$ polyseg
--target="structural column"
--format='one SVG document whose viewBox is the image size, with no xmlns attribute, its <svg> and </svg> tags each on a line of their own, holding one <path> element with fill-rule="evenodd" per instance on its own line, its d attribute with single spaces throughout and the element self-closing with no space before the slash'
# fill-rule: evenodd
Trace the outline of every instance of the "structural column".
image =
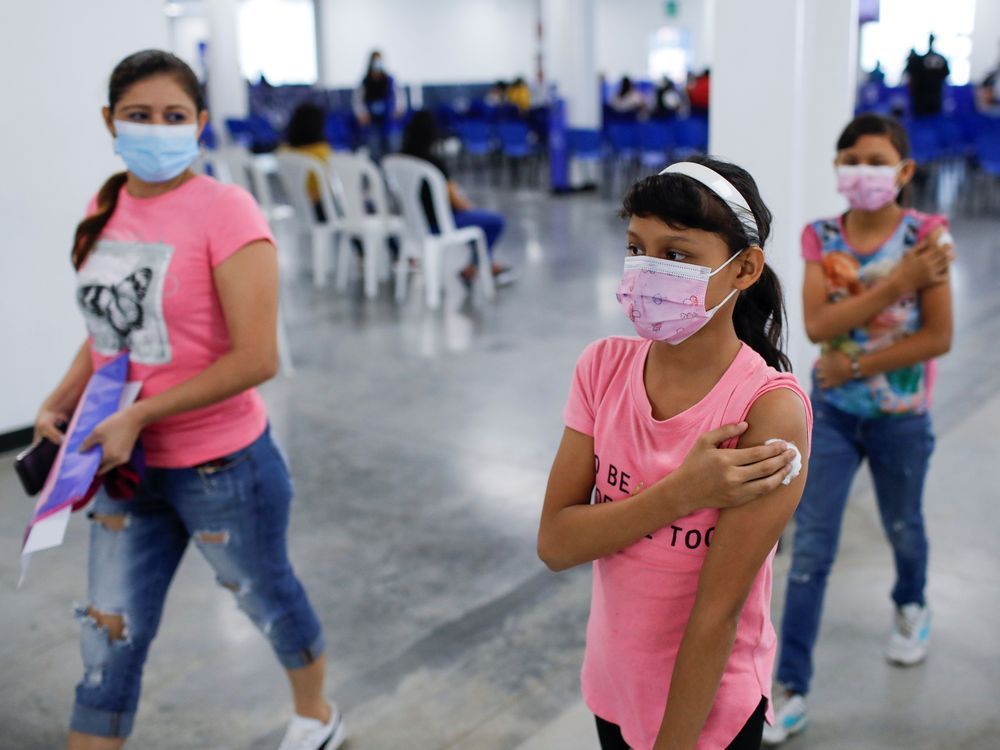
<svg viewBox="0 0 1000 750">
<path fill-rule="evenodd" d="M 975 4 L 974 24 L 972 34 L 972 46 L 970 60 L 970 83 L 979 84 L 989 72 L 995 69 L 1000 62 L 1000 3 L 995 0 L 978 0 Z"/>
<path fill-rule="evenodd" d="M 804 0 L 715 0 L 710 127 L 710 153 L 742 165 L 753 175 L 774 218 L 767 247 L 768 261 L 779 275 L 784 286 L 788 316 L 788 349 L 796 372 L 805 382 L 815 350 L 805 337 L 801 300 L 803 268 L 798 240 L 805 221 L 842 210 L 845 205 L 836 193 L 832 165 L 836 136 L 853 115 L 857 57 L 857 0 L 825 0 L 821 3 Z"/>
<path fill-rule="evenodd" d="M 568 125 L 579 128 L 597 128 L 600 123 L 600 107 L 596 61 L 594 17 L 594 0 L 541 0 L 543 72 L 546 85 L 555 84 L 560 97 L 566 101 Z"/>
<path fill-rule="evenodd" d="M 219 137 L 225 139 L 226 131 L 224 125 L 226 118 L 246 118 L 248 110 L 247 84 L 243 76 L 239 62 L 239 21 L 237 0 L 208 0 L 205 5 L 209 31 L 207 63 L 209 108 L 215 130 Z"/>
</svg>

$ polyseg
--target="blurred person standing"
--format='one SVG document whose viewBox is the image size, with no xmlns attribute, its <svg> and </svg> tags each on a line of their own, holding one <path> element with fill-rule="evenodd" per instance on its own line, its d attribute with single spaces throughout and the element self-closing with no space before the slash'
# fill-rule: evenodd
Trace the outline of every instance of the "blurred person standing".
<svg viewBox="0 0 1000 750">
<path fill-rule="evenodd" d="M 394 79 L 385 69 L 381 53 L 377 50 L 372 50 L 366 72 L 360 84 L 355 90 L 352 101 L 353 110 L 359 124 L 368 130 L 368 139 L 369 153 L 373 160 L 378 161 L 387 153 L 392 151 L 392 137 L 393 125 L 402 113 L 402 102 Z"/>
<path fill-rule="evenodd" d="M 920 117 L 940 114 L 942 110 L 942 93 L 944 84 L 951 72 L 946 58 L 934 50 L 935 34 L 930 34 L 928 38 L 928 50 L 926 54 L 920 55 L 911 50 L 905 70 L 908 80 L 913 116 Z"/>
</svg>

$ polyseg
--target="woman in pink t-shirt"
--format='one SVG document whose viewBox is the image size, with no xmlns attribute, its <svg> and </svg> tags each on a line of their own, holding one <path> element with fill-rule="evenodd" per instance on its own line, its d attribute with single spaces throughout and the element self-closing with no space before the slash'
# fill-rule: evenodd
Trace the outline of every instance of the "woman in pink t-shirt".
<svg viewBox="0 0 1000 750">
<path fill-rule="evenodd" d="M 675 165 L 634 185 L 625 198 L 622 215 L 628 218 L 625 268 L 618 298 L 640 338 L 613 337 L 592 343 L 579 358 L 565 412 L 566 429 L 550 475 L 539 531 L 539 556 L 555 571 L 593 560 L 593 591 L 582 677 L 583 698 L 597 719 L 602 748 L 732 750 L 759 747 L 768 701 L 776 638 L 770 621 L 771 563 L 777 541 L 799 500 L 805 478 L 801 459 L 808 451 L 811 409 L 780 348 L 783 307 L 780 286 L 762 251 L 772 219 L 749 173 L 734 165 L 706 157 Z"/>
<path fill-rule="evenodd" d="M 126 502 L 99 491 L 92 507 L 88 603 L 79 609 L 84 675 L 77 687 L 68 746 L 72 750 L 120 749 L 132 730 L 146 655 L 157 630 L 169 584 L 191 538 L 213 567 L 219 581 L 268 638 L 291 683 L 296 711 L 281 750 L 312 750 L 338 747 L 345 737 L 340 712 L 323 697 L 325 662 L 322 628 L 288 560 L 286 538 L 292 489 L 288 470 L 269 433 L 265 408 L 254 387 L 275 374 L 278 275 L 275 248 L 267 224 L 250 194 L 190 171 L 208 118 L 199 84 L 190 67 L 169 53 L 148 49 L 125 58 L 112 73 L 104 119 L 128 171 L 112 176 L 100 190 L 77 230 L 71 257 L 78 276 L 78 301 L 90 334 L 59 385 L 40 408 L 35 432 L 61 443 L 60 422 L 68 421 L 94 369 L 124 351 L 129 355 L 129 379 L 142 382 L 138 401 L 96 426 L 81 449 L 100 447 L 102 475 L 129 461 L 140 439 L 148 466 L 135 496 Z"/>
</svg>

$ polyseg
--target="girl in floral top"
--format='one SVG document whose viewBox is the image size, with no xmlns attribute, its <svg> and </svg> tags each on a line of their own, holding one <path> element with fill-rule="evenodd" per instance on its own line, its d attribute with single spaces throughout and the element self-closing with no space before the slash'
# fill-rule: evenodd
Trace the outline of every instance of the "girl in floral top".
<svg viewBox="0 0 1000 750">
<path fill-rule="evenodd" d="M 809 478 L 796 514 L 796 529 L 782 628 L 776 699 L 777 721 L 763 732 L 765 741 L 775 744 L 806 726 L 805 699 L 812 675 L 812 651 L 817 638 L 825 586 L 836 553 L 843 514 L 854 475 L 866 457 L 873 477 L 881 519 L 894 554 L 897 577 L 891 594 L 895 607 L 895 625 L 885 654 L 892 664 L 914 665 L 926 657 L 931 621 L 925 598 L 928 546 L 922 513 L 923 485 L 934 441 L 929 414 L 936 358 L 950 350 L 952 331 L 951 293 L 947 275 L 954 254 L 945 218 L 904 208 L 896 198 L 915 175 L 906 133 L 898 121 L 866 113 L 850 123 L 839 138 L 835 163 L 839 190 L 851 205 L 845 214 L 808 223 L 801 237 L 805 262 L 804 311 L 807 334 L 823 348 L 814 370 L 812 401 L 815 419 Z"/>
</svg>

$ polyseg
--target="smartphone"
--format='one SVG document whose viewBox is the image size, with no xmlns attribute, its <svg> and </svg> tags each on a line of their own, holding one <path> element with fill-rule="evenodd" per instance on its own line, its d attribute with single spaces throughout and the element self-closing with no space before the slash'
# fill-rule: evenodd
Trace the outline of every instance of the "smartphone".
<svg viewBox="0 0 1000 750">
<path fill-rule="evenodd" d="M 42 438 L 15 457 L 15 468 L 27 494 L 33 496 L 39 493 L 44 485 L 55 461 L 60 447 L 46 438 Z M 60 423 L 56 426 L 64 433 L 67 426 L 66 423 Z"/>
</svg>

